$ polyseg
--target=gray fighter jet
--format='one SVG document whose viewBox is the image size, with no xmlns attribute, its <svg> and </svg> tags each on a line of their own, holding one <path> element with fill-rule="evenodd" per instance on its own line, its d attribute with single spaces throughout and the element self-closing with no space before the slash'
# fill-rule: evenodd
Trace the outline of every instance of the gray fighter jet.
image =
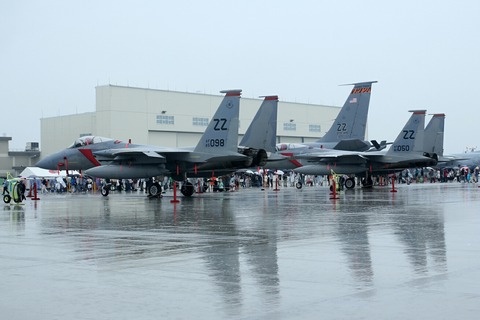
<svg viewBox="0 0 480 320">
<path fill-rule="evenodd" d="M 414 110 L 412 115 L 389 149 L 386 151 L 368 151 L 360 152 L 350 151 L 330 150 L 312 149 L 308 152 L 296 155 L 295 158 L 302 166 L 295 169 L 295 172 L 304 174 L 317 175 L 324 175 L 329 174 L 333 171 L 342 174 L 350 174 L 365 175 L 364 185 L 370 185 L 370 175 L 374 173 L 389 172 L 405 168 L 432 166 L 437 163 L 437 155 L 428 153 L 424 151 L 424 138 L 425 110 Z M 345 182 L 346 188 L 353 188 L 355 185 L 354 180 L 350 178 Z"/>
<path fill-rule="evenodd" d="M 252 122 L 242 142 L 242 146 L 238 147 L 239 105 L 241 90 L 221 91 L 226 94 L 223 100 L 197 145 L 193 147 L 181 148 L 173 148 L 125 143 L 120 141 L 101 137 L 84 137 L 77 139 L 73 145 L 68 148 L 44 158 L 38 162 L 37 166 L 48 169 L 85 170 L 85 174 L 95 177 L 111 179 L 144 178 L 162 175 L 171 176 L 175 179 L 185 181 L 181 189 L 182 193 L 188 196 L 193 194 L 193 185 L 186 181 L 187 177 L 211 176 L 213 171 L 217 173 L 225 171 L 231 172 L 235 169 L 264 164 L 269 153 L 274 147 L 274 141 L 264 138 L 276 135 L 276 120 L 278 96 L 266 96 L 256 116 Z M 259 134 L 257 140 L 251 132 Z M 155 185 L 156 189 L 161 191 L 160 185 Z"/>
<path fill-rule="evenodd" d="M 354 87 L 351 91 L 344 104 L 331 127 L 325 135 L 317 141 L 308 143 L 281 143 L 276 145 L 276 152 L 270 156 L 265 167 L 268 169 L 293 169 L 299 166 L 294 155 L 308 152 L 309 149 L 328 149 L 354 151 L 365 151 L 373 148 L 377 150 L 385 149 L 386 145 L 386 140 L 379 143 L 375 141 L 370 142 L 365 140 L 367 121 L 372 85 L 375 81 L 353 83 Z"/>
<path fill-rule="evenodd" d="M 432 131 L 437 131 L 437 135 L 430 134 L 431 140 L 430 144 L 434 145 L 433 149 L 425 150 L 426 152 L 430 152 L 434 153 L 438 155 L 438 163 L 436 167 L 441 168 L 443 167 L 450 168 L 468 167 L 472 170 L 478 166 L 480 166 L 480 151 L 475 151 L 462 153 L 450 154 L 444 155 L 443 151 L 443 134 L 445 114 L 434 114 L 432 119 L 430 123 L 432 123 Z M 428 125 L 425 131 L 426 137 L 427 135 Z M 428 143 L 426 138 L 426 143 Z"/>
</svg>

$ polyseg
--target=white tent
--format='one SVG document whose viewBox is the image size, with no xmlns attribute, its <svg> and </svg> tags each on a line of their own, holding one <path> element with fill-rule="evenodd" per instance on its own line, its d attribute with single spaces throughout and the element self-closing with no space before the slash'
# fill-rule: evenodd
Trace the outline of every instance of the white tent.
<svg viewBox="0 0 480 320">
<path fill-rule="evenodd" d="M 40 178 L 65 177 L 66 175 L 66 171 L 48 170 L 37 167 L 27 167 L 20 173 L 20 177 L 25 178 Z M 71 171 L 68 173 L 73 174 L 78 174 L 78 172 L 76 171 Z"/>
</svg>

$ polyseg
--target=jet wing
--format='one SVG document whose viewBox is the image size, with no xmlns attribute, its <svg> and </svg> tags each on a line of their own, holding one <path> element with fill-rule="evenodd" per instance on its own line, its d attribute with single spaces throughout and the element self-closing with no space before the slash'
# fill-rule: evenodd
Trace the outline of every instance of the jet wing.
<svg viewBox="0 0 480 320">
<path fill-rule="evenodd" d="M 414 153 L 407 153 L 409 154 L 394 155 L 388 154 L 383 155 L 385 156 L 378 157 L 375 161 L 381 164 L 390 165 L 396 165 L 398 166 L 407 164 L 413 166 L 419 165 L 424 166 L 436 165 L 437 161 L 436 159 L 430 158 L 420 154 Z"/>
<path fill-rule="evenodd" d="M 287 160 L 291 158 L 291 156 L 283 155 L 277 152 L 273 152 L 268 156 L 268 160 L 269 162 L 280 161 Z"/>
<path fill-rule="evenodd" d="M 359 139 L 345 139 L 340 141 L 332 148 L 337 150 L 354 151 L 364 151 L 370 149 L 372 145 L 368 144 L 364 141 Z"/>
<path fill-rule="evenodd" d="M 299 154 L 294 157 L 297 159 L 301 159 L 306 160 L 309 162 L 328 162 L 335 161 L 339 162 L 358 163 L 365 163 L 369 158 L 360 152 L 313 152 L 309 153 Z"/>
<path fill-rule="evenodd" d="M 217 154 L 209 154 L 201 152 L 194 152 L 190 155 L 189 159 L 192 160 L 196 160 L 193 162 L 198 162 L 197 158 L 198 159 L 202 159 L 203 162 L 212 161 L 212 162 L 219 161 L 240 161 L 244 160 L 248 158 L 248 156 L 235 152 L 224 152 Z"/>
<path fill-rule="evenodd" d="M 439 162 L 447 162 L 462 161 L 469 160 L 472 158 L 467 157 L 463 157 L 455 155 L 444 155 L 439 157 Z"/>
<path fill-rule="evenodd" d="M 109 149 L 95 152 L 94 155 L 100 160 L 116 162 L 129 161 L 138 164 L 166 163 L 172 161 L 180 161 L 200 163 L 211 161 L 234 161 L 245 160 L 248 156 L 234 152 L 223 152 L 218 154 L 210 153 L 196 152 L 186 148 L 160 148 L 138 147 L 131 148 Z"/>
<path fill-rule="evenodd" d="M 187 154 L 192 151 L 175 148 L 159 148 L 137 147 L 132 148 L 127 148 L 109 149 L 96 151 L 93 153 L 97 159 L 102 160 L 106 160 L 110 161 L 119 162 L 127 160 L 130 161 L 134 161 L 137 163 L 165 163 L 166 159 L 165 155 L 169 153 L 183 154 Z"/>
</svg>

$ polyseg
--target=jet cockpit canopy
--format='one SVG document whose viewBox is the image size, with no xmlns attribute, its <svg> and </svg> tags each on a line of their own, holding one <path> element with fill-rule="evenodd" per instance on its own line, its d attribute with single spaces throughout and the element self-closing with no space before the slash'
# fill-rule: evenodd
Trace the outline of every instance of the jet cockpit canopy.
<svg viewBox="0 0 480 320">
<path fill-rule="evenodd" d="M 299 143 L 279 143 L 281 144 L 276 144 L 276 150 L 277 152 L 290 150 L 295 149 L 304 148 L 308 148 L 308 145 L 303 144 Z"/>
<path fill-rule="evenodd" d="M 75 140 L 73 144 L 68 147 L 69 148 L 78 148 L 80 147 L 98 143 L 114 140 L 109 138 L 97 136 L 84 136 Z"/>
</svg>

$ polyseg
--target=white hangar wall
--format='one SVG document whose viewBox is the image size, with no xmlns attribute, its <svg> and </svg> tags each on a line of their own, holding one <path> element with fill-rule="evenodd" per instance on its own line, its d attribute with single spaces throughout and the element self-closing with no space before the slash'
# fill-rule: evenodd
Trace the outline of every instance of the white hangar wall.
<svg viewBox="0 0 480 320">
<path fill-rule="evenodd" d="M 95 112 L 41 119 L 41 145 L 42 155 L 47 155 L 57 151 L 71 144 L 79 136 L 92 134 L 127 141 L 131 139 L 132 143 L 159 145 L 175 147 L 196 145 L 205 129 L 207 124 L 217 109 L 224 95 L 220 94 L 216 95 L 108 85 L 96 87 L 96 108 Z M 288 102 L 282 102 L 280 94 L 279 98 L 277 126 L 277 142 L 304 142 L 313 141 L 323 136 L 329 128 L 340 109 L 339 107 Z M 240 116 L 239 139 L 242 137 L 262 102 L 262 98 L 256 99 L 242 97 L 240 101 Z"/>
<path fill-rule="evenodd" d="M 71 145 L 74 141 L 74 140 L 80 136 L 95 132 L 96 128 L 96 116 L 95 112 L 85 113 L 72 115 L 68 115 L 41 119 L 41 139 L 40 143 L 41 151 L 41 157 L 58 151 Z"/>
</svg>

